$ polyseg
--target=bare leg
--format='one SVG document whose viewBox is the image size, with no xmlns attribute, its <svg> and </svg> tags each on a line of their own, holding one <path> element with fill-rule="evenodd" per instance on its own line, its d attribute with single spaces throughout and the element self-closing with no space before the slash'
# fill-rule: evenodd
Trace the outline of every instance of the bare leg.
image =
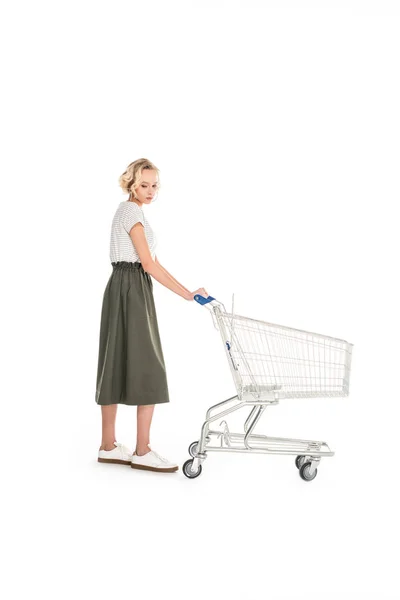
<svg viewBox="0 0 400 600">
<path fill-rule="evenodd" d="M 150 450 L 148 446 L 150 442 L 149 435 L 150 437 L 150 427 L 154 410 L 154 405 L 138 405 L 137 410 L 137 441 L 135 453 L 139 455 L 143 455 L 149 452 Z"/>
<path fill-rule="evenodd" d="M 113 404 L 109 405 L 101 405 L 102 415 L 102 442 L 99 450 L 111 450 L 115 448 L 114 441 L 116 441 L 115 434 L 115 425 L 117 409 L 118 404 Z"/>
</svg>

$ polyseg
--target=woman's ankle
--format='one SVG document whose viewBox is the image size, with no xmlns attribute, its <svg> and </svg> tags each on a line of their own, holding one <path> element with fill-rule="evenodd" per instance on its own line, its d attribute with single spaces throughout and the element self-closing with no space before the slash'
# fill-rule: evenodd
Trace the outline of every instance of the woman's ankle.
<svg viewBox="0 0 400 600">
<path fill-rule="evenodd" d="M 115 447 L 114 442 L 109 442 L 111 443 L 106 442 L 108 443 L 102 443 L 99 449 L 100 450 L 104 450 L 109 451 L 114 449 Z"/>
</svg>

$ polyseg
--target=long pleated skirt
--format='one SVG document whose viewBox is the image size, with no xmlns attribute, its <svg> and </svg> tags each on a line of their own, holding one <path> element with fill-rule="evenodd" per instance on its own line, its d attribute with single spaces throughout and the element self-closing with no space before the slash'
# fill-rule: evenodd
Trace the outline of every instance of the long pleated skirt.
<svg viewBox="0 0 400 600">
<path fill-rule="evenodd" d="M 133 405 L 151 405 L 169 402 L 168 384 L 153 295 L 153 285 L 151 277 L 143 268 L 140 262 L 131 262 L 121 261 L 112 264 L 113 270 L 104 291 L 101 315 L 96 392 L 96 403 L 100 405 L 120 404 Z"/>
</svg>

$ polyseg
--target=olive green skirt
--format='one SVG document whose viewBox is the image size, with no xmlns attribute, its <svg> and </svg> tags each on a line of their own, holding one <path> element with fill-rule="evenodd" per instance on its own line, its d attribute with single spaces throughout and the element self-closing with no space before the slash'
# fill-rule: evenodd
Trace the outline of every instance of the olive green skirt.
<svg viewBox="0 0 400 600">
<path fill-rule="evenodd" d="M 133 405 L 151 405 L 169 402 L 168 384 L 153 295 L 153 284 L 150 276 L 143 268 L 140 262 L 120 261 L 112 264 L 113 270 L 104 291 L 101 315 L 96 394 L 96 403 L 100 405 L 120 404 Z"/>
</svg>

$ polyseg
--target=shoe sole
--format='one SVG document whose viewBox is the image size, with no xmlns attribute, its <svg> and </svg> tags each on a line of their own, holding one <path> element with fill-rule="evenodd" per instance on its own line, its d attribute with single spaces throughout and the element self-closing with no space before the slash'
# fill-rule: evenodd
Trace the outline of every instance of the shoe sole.
<svg viewBox="0 0 400 600">
<path fill-rule="evenodd" d="M 107 463 L 119 464 L 130 465 L 131 463 L 130 461 L 126 461 L 119 459 L 110 459 L 98 458 L 98 462 Z"/>
<path fill-rule="evenodd" d="M 147 470 L 159 472 L 174 472 L 178 470 L 179 469 L 178 465 L 177 467 L 163 468 L 159 468 L 142 465 L 135 464 L 131 463 L 131 468 L 143 470 Z"/>
</svg>

